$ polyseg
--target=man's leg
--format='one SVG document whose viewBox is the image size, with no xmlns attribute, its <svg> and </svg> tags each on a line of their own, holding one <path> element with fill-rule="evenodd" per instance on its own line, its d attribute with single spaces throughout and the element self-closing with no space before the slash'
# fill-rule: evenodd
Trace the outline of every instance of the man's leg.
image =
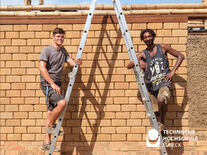
<svg viewBox="0 0 207 155">
<path fill-rule="evenodd" d="M 167 111 L 167 109 L 168 105 L 166 104 L 165 103 L 162 107 L 161 112 L 162 110 L 162 114 L 161 121 L 164 125 L 165 123 L 165 119 Z"/>
<path fill-rule="evenodd" d="M 45 121 L 45 125 L 46 129 L 48 127 L 52 127 L 52 126 L 60 115 L 64 109 L 66 105 L 66 102 L 64 98 L 63 100 L 62 100 L 58 102 L 57 101 L 57 105 L 52 111 L 48 110 L 47 114 L 46 123 Z M 45 136 L 44 144 L 49 144 L 51 141 L 51 134 L 46 133 Z"/>
<path fill-rule="evenodd" d="M 50 112 L 48 114 L 48 118 L 47 116 L 48 124 L 47 122 L 48 126 L 52 127 L 51 126 L 55 123 L 56 120 L 60 115 L 64 109 L 66 105 L 66 103 L 65 99 L 63 100 L 62 100 L 58 102 L 57 101 L 57 106 Z"/>
<path fill-rule="evenodd" d="M 161 123 L 165 124 L 163 123 L 165 123 L 165 118 L 167 110 L 167 105 L 170 98 L 170 94 L 171 95 L 169 87 L 165 86 L 166 87 L 163 87 L 159 90 L 157 98 L 158 105 L 159 107 L 160 119 Z"/>
<path fill-rule="evenodd" d="M 150 98 L 154 113 L 155 113 L 156 118 L 158 122 L 160 122 L 160 118 L 159 115 L 160 117 L 159 112 L 159 108 L 157 100 L 156 94 L 148 93 L 148 94 Z"/>
<path fill-rule="evenodd" d="M 160 123 L 164 124 L 165 114 L 166 116 L 166 111 L 163 111 L 163 107 L 165 106 L 165 99 L 161 97 L 158 97 L 157 99 L 159 110 L 159 118 L 158 122 L 162 122 Z"/>
</svg>

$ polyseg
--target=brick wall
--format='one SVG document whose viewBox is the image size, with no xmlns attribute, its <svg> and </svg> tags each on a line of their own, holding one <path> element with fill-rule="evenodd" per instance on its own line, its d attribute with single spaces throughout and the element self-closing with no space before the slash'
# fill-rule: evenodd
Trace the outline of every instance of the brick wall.
<svg viewBox="0 0 207 155">
<path fill-rule="evenodd" d="M 97 153 L 103 150 L 107 154 L 121 153 L 130 151 L 143 152 L 143 148 L 146 149 L 145 144 L 146 134 L 150 126 L 144 107 L 139 97 L 138 87 L 132 70 L 127 70 L 126 66 L 129 61 L 129 59 L 124 42 L 120 32 L 119 25 L 115 22 L 94 22 L 91 27 L 82 58 L 83 62 L 78 74 L 67 111 L 63 124 L 64 136 L 58 138 L 58 144 L 64 151 L 72 153 L 79 152 Z M 35 153 L 41 154 L 40 148 L 44 137 L 44 124 L 46 113 L 45 99 L 39 85 L 39 56 L 42 48 L 52 43 L 52 32 L 54 28 L 60 27 L 67 31 L 64 44 L 71 57 L 75 58 L 84 26 L 84 22 L 80 23 L 64 23 L 56 24 L 52 23 L 22 24 L 4 24 L 0 25 L 1 48 L 1 108 L 1 138 L 2 154 Z M 186 55 L 187 33 L 187 21 L 179 21 L 179 19 L 172 21 L 165 21 L 157 22 L 153 15 L 150 22 L 127 22 L 129 27 L 136 52 L 145 48 L 144 43 L 140 41 L 139 37 L 141 29 L 150 28 L 155 30 L 157 34 L 156 43 L 163 43 L 167 44 Z M 188 129 L 188 114 L 189 108 L 186 94 L 187 74 L 187 60 L 184 60 L 173 79 L 173 95 L 169 103 L 166 124 L 168 129 Z M 62 80 L 63 94 L 67 88 L 68 78 L 67 74 L 72 70 L 65 65 Z M 176 59 L 169 55 L 170 68 L 175 65 Z"/>
</svg>

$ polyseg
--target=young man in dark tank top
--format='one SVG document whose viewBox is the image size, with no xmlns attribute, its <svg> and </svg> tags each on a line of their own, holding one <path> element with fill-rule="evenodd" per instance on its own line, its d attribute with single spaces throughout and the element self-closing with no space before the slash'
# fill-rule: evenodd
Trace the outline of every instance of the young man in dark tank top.
<svg viewBox="0 0 207 155">
<path fill-rule="evenodd" d="M 171 80 L 176 71 L 181 64 L 184 58 L 184 55 L 176 50 L 167 45 L 163 44 L 154 44 L 154 40 L 156 36 L 155 32 L 151 29 L 146 29 L 141 32 L 140 36 L 141 42 L 142 40 L 146 44 L 147 48 L 140 53 L 137 57 L 141 68 L 143 69 L 145 77 L 145 81 L 153 107 L 153 109 L 157 118 L 158 124 L 161 130 L 165 129 L 164 128 L 165 121 L 165 117 L 167 110 L 167 104 L 170 98 L 171 93 L 170 89 L 171 87 Z M 171 71 L 169 69 L 169 64 L 167 56 L 167 52 L 168 53 L 177 58 L 177 62 L 176 63 L 173 67 Z M 131 61 L 127 66 L 128 70 L 134 67 L 134 62 Z"/>
</svg>

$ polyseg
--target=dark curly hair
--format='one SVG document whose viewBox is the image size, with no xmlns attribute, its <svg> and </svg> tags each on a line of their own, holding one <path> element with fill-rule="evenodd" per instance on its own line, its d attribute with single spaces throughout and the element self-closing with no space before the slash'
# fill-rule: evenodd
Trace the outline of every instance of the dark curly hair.
<svg viewBox="0 0 207 155">
<path fill-rule="evenodd" d="M 141 41 L 144 39 L 144 33 L 149 32 L 153 37 L 154 39 L 156 36 L 156 35 L 154 31 L 155 30 L 149 29 L 145 29 L 141 31 L 140 37 Z"/>
</svg>

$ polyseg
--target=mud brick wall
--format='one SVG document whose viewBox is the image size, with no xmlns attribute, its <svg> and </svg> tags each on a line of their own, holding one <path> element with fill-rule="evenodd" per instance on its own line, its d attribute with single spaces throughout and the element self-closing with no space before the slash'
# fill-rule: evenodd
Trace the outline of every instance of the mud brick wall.
<svg viewBox="0 0 207 155">
<path fill-rule="evenodd" d="M 188 38 L 187 50 L 188 66 L 188 83 L 187 87 L 188 97 L 190 102 L 189 107 L 190 105 L 189 111 L 191 115 L 189 117 L 189 125 L 192 127 L 197 128 L 199 127 L 204 129 L 204 131 L 200 131 L 199 133 L 200 139 L 207 139 L 206 132 L 204 132 L 207 126 L 206 120 L 207 112 L 207 94 L 206 96 L 207 90 L 207 54 L 206 49 L 207 35 L 203 34 L 197 35 L 189 35 Z"/>
<path fill-rule="evenodd" d="M 135 142 L 134 148 L 137 148 L 137 143 L 144 143 L 147 132 L 150 126 L 148 118 L 146 114 L 144 106 L 139 98 L 138 87 L 132 70 L 127 70 L 126 66 L 129 61 L 128 54 L 118 24 L 114 17 L 108 16 L 101 16 L 94 19 L 90 29 L 82 58 L 83 63 L 79 70 L 67 111 L 63 124 L 64 136 L 58 138 L 58 145 L 66 143 L 70 147 L 69 151 L 82 150 L 78 146 L 87 147 L 89 151 L 93 152 L 97 146 L 103 148 L 106 144 L 108 148 L 104 150 L 109 152 L 113 144 L 117 146 L 114 150 L 119 150 L 119 145 L 124 144 L 125 148 Z M 0 138 L 2 142 L 1 145 L 5 154 L 14 154 L 23 151 L 39 151 L 44 137 L 44 125 L 46 113 L 45 99 L 39 85 L 39 58 L 42 48 L 52 43 L 52 31 L 57 27 L 63 28 L 66 32 L 64 45 L 72 57 L 75 58 L 85 23 L 85 16 L 71 18 L 65 18 L 65 20 L 56 18 L 52 19 L 36 17 L 32 18 L 19 17 L 7 18 L 9 17 L 1 18 L 0 33 L 1 57 L 1 69 L 0 74 L 1 80 L 0 93 L 1 97 L 0 101 L 1 123 Z M 137 53 L 145 48 L 144 43 L 140 41 L 139 35 L 142 29 L 149 28 L 154 29 L 157 34 L 156 43 L 163 43 L 167 44 L 186 55 L 187 33 L 187 19 L 180 16 L 138 16 L 127 17 L 128 25 L 131 34 L 135 49 Z M 166 125 L 168 129 L 188 129 L 189 125 L 189 107 L 186 90 L 187 80 L 187 60 L 185 59 L 173 78 L 173 83 L 172 96 L 168 107 L 168 111 L 166 119 Z M 68 74 L 72 69 L 65 66 L 62 79 L 63 94 L 67 88 Z M 170 67 L 175 66 L 176 58 L 169 56 Z M 15 145 L 20 148 L 14 149 Z M 66 151 L 69 148 L 63 147 Z M 143 151 L 142 147 L 139 148 Z"/>
</svg>

